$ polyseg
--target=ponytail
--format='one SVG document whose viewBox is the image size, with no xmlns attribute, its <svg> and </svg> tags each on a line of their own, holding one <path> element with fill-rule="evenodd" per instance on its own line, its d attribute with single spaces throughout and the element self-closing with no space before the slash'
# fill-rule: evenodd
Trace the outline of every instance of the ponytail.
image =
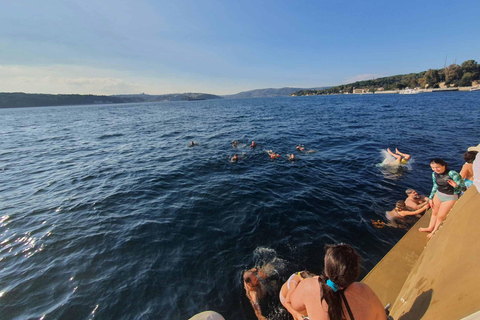
<svg viewBox="0 0 480 320">
<path fill-rule="evenodd" d="M 343 312 L 342 300 L 340 295 L 340 291 L 336 292 L 329 286 L 326 283 L 328 279 L 323 273 L 319 278 L 319 282 L 321 289 L 321 301 L 325 300 L 328 306 L 328 314 L 330 320 L 341 320 L 345 319 Z"/>
</svg>

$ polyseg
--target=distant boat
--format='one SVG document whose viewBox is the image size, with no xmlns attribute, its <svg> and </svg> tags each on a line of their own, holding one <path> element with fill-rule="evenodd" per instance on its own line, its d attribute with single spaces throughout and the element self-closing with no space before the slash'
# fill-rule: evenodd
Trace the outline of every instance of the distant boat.
<svg viewBox="0 0 480 320">
<path fill-rule="evenodd" d="M 400 89 L 399 94 L 418 94 L 419 92 L 420 91 L 413 89 L 407 88 L 403 90 L 401 90 Z"/>
<path fill-rule="evenodd" d="M 476 91 L 480 90 L 480 87 L 473 87 L 469 90 L 472 91 Z"/>
</svg>

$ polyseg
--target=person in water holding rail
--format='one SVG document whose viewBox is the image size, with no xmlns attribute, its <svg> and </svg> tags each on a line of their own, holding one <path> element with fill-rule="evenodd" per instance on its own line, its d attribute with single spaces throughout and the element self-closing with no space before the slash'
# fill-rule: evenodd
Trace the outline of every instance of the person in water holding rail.
<svg viewBox="0 0 480 320">
<path fill-rule="evenodd" d="M 457 172 L 448 169 L 448 164 L 442 159 L 436 158 L 431 160 L 430 165 L 432 169 L 433 188 L 429 197 L 429 203 L 432 208 L 432 215 L 428 228 L 419 228 L 419 232 L 430 232 L 426 237 L 431 238 L 445 218 L 448 213 L 458 199 L 461 192 L 466 190 L 463 178 Z"/>
<path fill-rule="evenodd" d="M 407 198 L 405 200 L 405 205 L 410 208 L 414 210 L 420 209 L 421 208 L 427 205 L 429 201 L 428 197 L 424 196 L 425 195 L 420 195 L 413 189 L 408 189 L 404 192 L 407 194 Z"/>
<path fill-rule="evenodd" d="M 416 210 L 411 209 L 406 205 L 405 201 L 400 200 L 399 202 L 398 200 L 394 209 L 386 212 L 386 218 L 393 223 L 394 226 L 403 226 L 408 225 L 408 222 L 413 222 L 408 220 L 410 216 L 416 216 L 420 214 L 428 209 L 428 203 L 422 207 Z"/>
<path fill-rule="evenodd" d="M 369 286 L 363 283 L 355 282 L 360 272 L 360 258 L 356 251 L 350 246 L 345 244 L 334 245 L 326 246 L 326 252 L 324 262 L 324 271 L 322 275 L 317 277 L 303 279 L 291 295 L 291 305 L 293 309 L 302 314 L 307 314 L 310 320 L 342 320 L 346 319 L 351 320 L 383 320 L 387 319 L 386 313 L 379 298 Z"/>
<path fill-rule="evenodd" d="M 259 320 L 266 320 L 266 316 L 263 316 L 262 311 L 260 307 L 260 300 L 267 294 L 266 289 L 263 285 L 260 279 L 266 279 L 267 276 L 260 268 L 256 267 L 243 272 L 243 279 L 245 291 L 248 298 L 254 310 L 255 314 Z"/>
<path fill-rule="evenodd" d="M 410 155 L 405 153 L 401 153 L 396 147 L 395 149 L 395 153 L 394 153 L 388 148 L 387 147 L 387 152 L 395 158 L 397 162 L 401 164 L 402 165 L 406 165 L 410 159 L 411 157 Z"/>
</svg>

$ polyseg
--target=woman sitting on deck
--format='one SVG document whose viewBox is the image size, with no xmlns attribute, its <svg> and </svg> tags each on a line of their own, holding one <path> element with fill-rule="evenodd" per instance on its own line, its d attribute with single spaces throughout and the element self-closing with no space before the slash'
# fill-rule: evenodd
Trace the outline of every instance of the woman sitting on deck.
<svg viewBox="0 0 480 320">
<path fill-rule="evenodd" d="M 303 279 L 291 295 L 291 307 L 298 312 L 302 314 L 307 314 L 310 320 L 330 319 L 331 320 L 341 320 L 345 319 L 352 320 L 368 320 L 387 319 L 385 311 L 379 299 L 372 289 L 365 284 L 357 282 L 354 282 L 360 273 L 360 258 L 353 248 L 345 244 L 326 246 L 326 253 L 324 261 L 324 272 L 321 276 Z M 296 320 L 302 320 L 297 317 Z"/>
</svg>

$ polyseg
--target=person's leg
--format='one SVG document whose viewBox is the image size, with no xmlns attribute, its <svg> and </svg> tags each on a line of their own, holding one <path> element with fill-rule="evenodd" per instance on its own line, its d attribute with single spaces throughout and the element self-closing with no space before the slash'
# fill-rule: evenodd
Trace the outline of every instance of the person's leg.
<svg viewBox="0 0 480 320">
<path fill-rule="evenodd" d="M 449 212 L 455 203 L 457 201 L 455 200 L 451 201 L 442 202 L 438 211 L 438 212 L 435 225 L 433 230 L 431 230 L 433 231 L 426 236 L 430 239 L 433 235 L 438 229 L 440 225 L 445 219 L 446 216 Z"/>
<path fill-rule="evenodd" d="M 433 201 L 432 214 L 429 225 L 427 228 L 419 228 L 419 231 L 422 232 L 432 232 L 434 229 L 436 222 L 441 203 L 440 199 L 438 197 L 436 193 L 433 199 Z"/>
<path fill-rule="evenodd" d="M 401 157 L 402 158 L 400 155 L 394 153 L 388 148 L 387 147 L 387 152 L 391 155 L 396 158 L 397 161 L 401 161 Z"/>
<path fill-rule="evenodd" d="M 397 148 L 395 149 L 397 154 L 398 154 L 407 160 L 409 160 L 411 156 L 409 154 L 403 153 L 401 153 Z"/>
</svg>

